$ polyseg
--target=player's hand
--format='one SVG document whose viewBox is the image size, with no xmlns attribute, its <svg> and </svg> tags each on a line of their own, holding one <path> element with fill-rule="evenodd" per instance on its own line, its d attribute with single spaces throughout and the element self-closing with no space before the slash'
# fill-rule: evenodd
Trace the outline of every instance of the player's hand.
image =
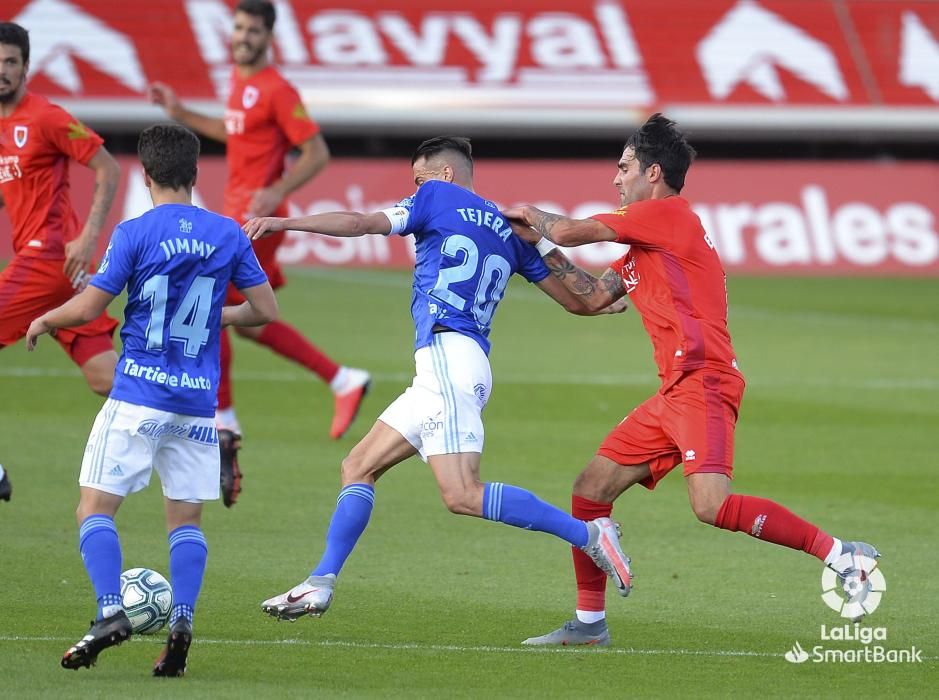
<svg viewBox="0 0 939 700">
<path fill-rule="evenodd" d="M 73 287 L 78 291 L 83 282 L 93 254 L 94 245 L 83 235 L 65 244 L 65 251 L 66 261 L 63 269 L 65 275 L 72 283 Z"/>
<path fill-rule="evenodd" d="M 612 314 L 622 313 L 628 310 L 628 297 L 624 296 L 613 302 L 604 309 L 601 313 Z"/>
<path fill-rule="evenodd" d="M 509 223 L 512 228 L 514 233 L 520 238 L 534 245 L 538 243 L 543 238 L 542 234 L 524 223 L 522 223 L 517 219 L 509 219 Z"/>
<path fill-rule="evenodd" d="M 269 236 L 275 233 L 286 229 L 285 219 L 277 217 L 262 217 L 258 218 L 252 218 L 243 225 L 243 229 L 247 235 L 251 240 L 258 240 Z"/>
<path fill-rule="evenodd" d="M 48 326 L 43 317 L 41 317 L 32 321 L 27 331 L 26 338 L 26 346 L 28 351 L 33 351 L 36 347 L 39 336 L 46 333 L 54 334 L 54 329 Z"/>
<path fill-rule="evenodd" d="M 147 88 L 147 99 L 152 103 L 162 107 L 167 113 L 171 117 L 175 118 L 174 114 L 178 111 L 180 104 L 175 92 L 172 88 L 165 84 L 160 82 L 153 82 Z"/>
<path fill-rule="evenodd" d="M 253 195 L 248 207 L 247 218 L 262 217 L 266 217 L 273 213 L 280 204 L 284 197 L 280 191 L 273 187 L 267 187 L 256 190 Z"/>
</svg>

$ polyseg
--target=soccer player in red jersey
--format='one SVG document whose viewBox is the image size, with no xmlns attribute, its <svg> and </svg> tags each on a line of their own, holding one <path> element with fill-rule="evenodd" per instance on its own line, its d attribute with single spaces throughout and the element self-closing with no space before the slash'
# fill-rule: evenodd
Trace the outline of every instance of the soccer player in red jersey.
<svg viewBox="0 0 939 700">
<path fill-rule="evenodd" d="M 119 165 L 103 146 L 101 138 L 62 109 L 26 89 L 30 49 L 28 32 L 18 24 L 3 21 L 0 25 L 0 206 L 8 210 L 12 225 L 14 257 L 0 273 L 0 349 L 23 338 L 32 320 L 68 300 L 85 285 L 96 244 L 119 183 Z M 111 336 L 118 323 L 104 312 L 92 322 L 56 333 L 56 340 L 80 368 L 91 390 L 105 397 L 110 391 L 117 357 Z M 68 173 L 70 158 L 90 168 L 95 172 L 95 192 L 86 223 L 82 226 L 71 203 Z M 0 497 L 9 500 L 9 478 L 0 467 Z"/>
<path fill-rule="evenodd" d="M 286 197 L 318 174 L 329 161 L 329 150 L 317 124 L 307 113 L 298 93 L 267 60 L 276 16 L 273 4 L 265 0 L 242 0 L 236 7 L 231 42 L 234 65 L 224 119 L 208 117 L 185 108 L 168 85 L 154 82 L 149 90 L 151 100 L 165 109 L 169 116 L 204 135 L 226 143 L 228 177 L 225 188 L 223 213 L 241 223 L 258 216 L 287 216 Z M 335 397 L 335 408 L 329 436 L 340 439 L 355 418 L 370 381 L 367 371 L 340 366 L 302 335 L 296 328 L 280 320 L 258 328 L 237 328 L 236 332 L 309 369 L 330 385 Z M 223 493 L 226 505 L 232 505 L 240 488 L 240 475 L 234 453 L 240 443 L 240 430 L 233 404 L 230 373 L 231 347 L 227 332 L 222 335 L 221 353 L 222 361 L 217 418 L 223 452 Z M 284 240 L 284 233 L 254 242 L 255 253 L 275 290 L 287 282 L 276 260 L 276 250 Z M 294 146 L 301 154 L 285 172 L 285 158 Z M 240 295 L 232 288 L 228 304 L 241 303 Z M 226 470 L 231 476 L 226 485 Z"/>
<path fill-rule="evenodd" d="M 731 493 L 735 425 L 745 385 L 728 332 L 725 274 L 719 256 L 698 218 L 680 193 L 695 152 L 672 121 L 657 113 L 627 140 L 613 184 L 621 194 L 621 209 L 578 221 L 527 206 L 505 211 L 518 225 L 515 232 L 538 246 L 551 272 L 591 308 L 600 309 L 628 294 L 652 342 L 661 385 L 657 393 L 634 409 L 609 433 L 588 465 L 575 480 L 572 499 L 572 516 L 586 520 L 610 516 L 614 499 L 636 483 L 650 489 L 682 462 L 692 509 L 701 522 L 802 551 L 819 558 L 843 578 L 867 581 L 864 569 L 880 554 L 868 543 L 840 541 L 771 500 Z M 576 617 L 553 632 L 524 641 L 532 645 L 610 644 L 604 601 L 606 577 L 583 553 L 573 550 L 577 596 Z M 572 264 L 557 248 L 599 241 L 627 243 L 631 248 L 598 279 Z M 629 595 L 629 582 L 619 593 Z"/>
</svg>

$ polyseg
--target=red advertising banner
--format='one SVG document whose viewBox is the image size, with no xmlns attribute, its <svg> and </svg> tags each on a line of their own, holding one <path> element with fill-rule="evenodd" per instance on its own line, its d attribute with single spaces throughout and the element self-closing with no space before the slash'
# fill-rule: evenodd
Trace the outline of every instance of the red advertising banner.
<svg viewBox="0 0 939 700">
<path fill-rule="evenodd" d="M 939 276 L 939 164 L 848 162 L 700 162 L 691 167 L 684 193 L 700 217 L 730 273 L 767 274 L 909 275 Z M 477 163 L 477 190 L 501 206 L 528 203 L 578 219 L 619 206 L 614 188 L 615 160 L 605 161 L 483 161 Z M 340 159 L 331 163 L 323 174 L 291 198 L 293 215 L 334 210 L 374 211 L 391 205 L 415 190 L 407 161 Z M 410 267 L 413 263 L 412 238 L 369 236 L 344 240 L 292 232 L 279 252 L 282 263 L 293 265 Z M 130 157 L 120 157 L 123 179 L 108 225 L 144 212 L 150 205 L 138 162 Z M 201 161 L 196 200 L 211 209 L 220 209 L 225 175 L 224 159 L 210 156 Z M 571 256 L 587 267 L 602 268 L 624 252 L 625 246 L 612 243 L 569 249 Z M 88 169 L 72 165 L 73 198 L 82 217 L 88 211 L 93 183 Z M 0 216 L 0 258 L 10 255 L 9 220 Z"/>
<path fill-rule="evenodd" d="M 507 130 L 536 126 L 577 132 L 590 128 L 618 129 L 657 108 L 668 111 L 693 128 L 791 128 L 795 126 L 831 129 L 933 129 L 939 110 L 939 2 L 885 0 L 518 0 L 508 5 L 498 0 L 410 0 L 406 4 L 367 0 L 278 0 L 273 56 L 278 66 L 301 90 L 313 114 L 327 127 L 349 129 L 372 123 L 387 128 L 456 123 Z M 230 69 L 229 38 L 234 0 L 163 0 L 149 3 L 112 0 L 0 0 L 0 14 L 29 28 L 33 43 L 31 69 L 34 90 L 55 97 L 80 117 L 98 123 L 138 125 L 161 114 L 142 99 L 148 82 L 160 79 L 203 107 L 220 103 L 227 94 Z"/>
</svg>

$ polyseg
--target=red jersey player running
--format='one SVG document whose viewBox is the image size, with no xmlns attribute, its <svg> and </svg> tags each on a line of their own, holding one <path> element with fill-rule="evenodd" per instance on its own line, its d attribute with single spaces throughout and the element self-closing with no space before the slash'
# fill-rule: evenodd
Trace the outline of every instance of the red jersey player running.
<svg viewBox="0 0 939 700">
<path fill-rule="evenodd" d="M 0 22 L 0 205 L 8 210 L 12 225 L 14 257 L 0 274 L 0 350 L 24 337 L 31 320 L 60 305 L 83 288 L 96 244 L 119 183 L 120 173 L 118 164 L 102 145 L 102 139 L 62 109 L 26 89 L 30 49 L 28 32 L 18 24 Z M 118 323 L 104 312 L 92 322 L 56 333 L 56 340 L 80 368 L 91 390 L 105 397 L 110 391 L 116 360 L 111 334 Z M 95 192 L 87 220 L 82 228 L 71 202 L 68 172 L 70 158 L 95 172 Z M 0 466 L 0 499 L 9 500 L 12 491 L 7 473 Z"/>
<path fill-rule="evenodd" d="M 225 142 L 228 173 L 224 197 L 224 213 L 242 224 L 252 217 L 287 216 L 286 196 L 316 176 L 329 161 L 329 150 L 316 122 L 309 117 L 297 92 L 267 60 L 276 16 L 273 4 L 265 0 L 243 0 L 236 6 L 231 44 L 233 67 L 225 119 L 213 118 L 192 111 L 182 106 L 171 88 L 159 82 L 149 86 L 151 100 L 165 108 L 170 117 L 211 138 Z M 279 320 L 259 328 L 237 328 L 236 332 L 311 370 L 330 385 L 336 400 L 330 435 L 334 440 L 343 436 L 355 418 L 370 381 L 367 371 L 338 365 L 293 327 Z M 230 371 L 232 351 L 227 331 L 221 337 L 221 365 L 217 418 L 222 456 L 222 487 L 225 505 L 232 506 L 240 489 L 240 473 L 235 455 L 240 443 L 240 429 L 233 405 Z M 276 251 L 285 237 L 283 232 L 254 243 L 255 253 L 275 290 L 287 282 L 276 260 Z M 285 173 L 284 160 L 294 146 L 301 154 Z M 231 287 L 227 304 L 238 304 L 244 299 Z"/>
<path fill-rule="evenodd" d="M 537 244 L 551 272 L 593 309 L 603 308 L 628 293 L 652 342 L 661 385 L 657 393 L 634 409 L 605 439 L 593 458 L 574 482 L 571 515 L 584 520 L 610 516 L 614 499 L 637 482 L 650 489 L 682 462 L 692 509 L 702 522 L 809 553 L 835 569 L 847 586 L 865 581 L 879 554 L 869 543 L 840 541 L 771 500 L 731 493 L 735 425 L 744 389 L 728 330 L 725 274 L 718 254 L 688 202 L 679 195 L 695 153 L 672 121 L 657 113 L 627 140 L 614 182 L 621 198 L 621 209 L 584 220 L 573 220 L 528 206 L 504 212 L 522 225 L 515 230 L 525 239 Z M 557 630 L 523 642 L 530 645 L 610 644 L 604 604 L 606 577 L 581 551 L 573 550 L 577 592 L 576 617 Z M 576 267 L 554 245 L 579 246 L 596 240 L 628 243 L 631 249 L 598 279 Z M 858 617 L 863 616 L 863 606 L 855 600 Z M 628 596 L 629 586 L 619 592 Z"/>
</svg>

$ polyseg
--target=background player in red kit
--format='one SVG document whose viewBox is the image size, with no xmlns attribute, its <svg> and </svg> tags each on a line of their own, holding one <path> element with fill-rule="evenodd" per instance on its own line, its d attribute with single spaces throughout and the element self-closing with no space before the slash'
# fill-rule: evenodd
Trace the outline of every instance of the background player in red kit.
<svg viewBox="0 0 939 700">
<path fill-rule="evenodd" d="M 596 310 L 628 294 L 652 342 L 661 385 L 657 393 L 633 410 L 609 434 L 587 466 L 574 481 L 571 515 L 584 520 L 610 516 L 614 499 L 637 482 L 650 489 L 679 463 L 683 463 L 692 510 L 701 522 L 807 552 L 835 569 L 843 578 L 867 579 L 859 565 L 880 555 L 869 543 L 840 541 L 771 500 L 731 493 L 735 425 L 744 389 L 727 326 L 727 298 L 724 272 L 718 253 L 686 200 L 678 196 L 695 153 L 672 121 L 657 113 L 627 140 L 614 182 L 621 198 L 621 209 L 584 220 L 574 220 L 526 206 L 504 212 L 520 224 L 515 231 L 538 247 L 552 273 Z M 576 617 L 555 631 L 523 642 L 534 645 L 610 644 L 605 617 L 605 574 L 577 550 L 573 551 L 577 587 Z M 628 243 L 631 249 L 598 279 L 573 265 L 554 245 L 574 246 L 599 241 Z M 629 594 L 629 584 L 619 593 Z"/>
<path fill-rule="evenodd" d="M 287 216 L 286 196 L 316 176 L 329 161 L 329 150 L 316 122 L 309 117 L 296 90 L 267 62 L 275 18 L 274 6 L 265 0 L 243 0 L 236 7 L 231 43 L 234 65 L 224 121 L 187 110 L 168 86 L 156 82 L 149 88 L 152 101 L 164 107 L 170 116 L 209 138 L 225 142 L 228 168 L 223 213 L 241 223 L 258 216 Z M 370 379 L 367 371 L 339 366 L 292 326 L 280 320 L 259 328 L 240 328 L 235 331 L 310 369 L 329 384 L 335 396 L 335 410 L 329 436 L 340 439 L 354 420 Z M 240 441 L 240 429 L 233 405 L 230 374 L 231 344 L 226 331 L 221 340 L 221 370 L 217 419 L 223 456 L 222 490 L 226 505 L 232 505 L 240 488 L 240 475 L 234 453 Z M 287 282 L 274 256 L 285 235 L 281 233 L 253 243 L 258 258 L 275 290 Z M 285 157 L 294 146 L 301 154 L 285 173 Z M 233 304 L 243 301 L 233 288 L 227 303 Z M 231 481 L 226 484 L 226 470 Z"/>
<path fill-rule="evenodd" d="M 61 304 L 83 288 L 100 232 L 118 187 L 120 175 L 118 164 L 102 145 L 102 139 L 62 109 L 26 89 L 30 49 L 28 31 L 13 22 L 1 22 L 0 27 L 0 206 L 7 208 L 12 224 L 14 257 L 0 274 L 0 350 L 24 337 L 31 321 Z M 58 332 L 55 338 L 81 370 L 91 390 L 105 397 L 110 391 L 117 357 L 111 336 L 118 322 L 104 313 L 91 323 Z M 70 201 L 68 171 L 71 158 L 95 172 L 95 192 L 87 220 L 82 227 Z M 10 490 L 9 479 L 0 466 L 0 499 L 9 500 Z"/>
</svg>

